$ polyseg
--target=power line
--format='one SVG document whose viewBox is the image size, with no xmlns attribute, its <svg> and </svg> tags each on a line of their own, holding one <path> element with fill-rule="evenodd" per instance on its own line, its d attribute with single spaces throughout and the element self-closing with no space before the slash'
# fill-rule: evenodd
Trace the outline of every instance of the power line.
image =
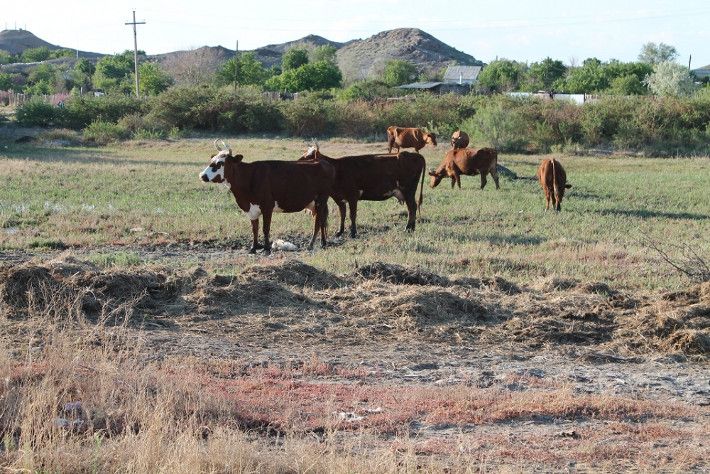
<svg viewBox="0 0 710 474">
<path fill-rule="evenodd" d="M 137 32 L 136 25 L 141 24 L 145 24 L 145 21 L 140 22 L 136 22 L 135 10 L 133 10 L 133 22 L 126 22 L 125 25 L 133 25 L 134 41 L 134 61 L 135 83 L 135 89 L 136 97 L 139 98 L 139 74 L 138 70 L 137 43 Z"/>
</svg>

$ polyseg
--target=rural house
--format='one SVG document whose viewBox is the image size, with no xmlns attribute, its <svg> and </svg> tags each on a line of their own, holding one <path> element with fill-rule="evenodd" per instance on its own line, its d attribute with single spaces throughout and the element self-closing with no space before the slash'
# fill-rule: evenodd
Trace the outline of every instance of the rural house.
<svg viewBox="0 0 710 474">
<path fill-rule="evenodd" d="M 464 94 L 469 92 L 472 86 L 476 81 L 483 66 L 468 66 L 454 65 L 448 67 L 441 82 L 417 82 L 400 86 L 401 89 L 416 90 L 422 90 L 437 93 L 455 93 Z"/>
</svg>

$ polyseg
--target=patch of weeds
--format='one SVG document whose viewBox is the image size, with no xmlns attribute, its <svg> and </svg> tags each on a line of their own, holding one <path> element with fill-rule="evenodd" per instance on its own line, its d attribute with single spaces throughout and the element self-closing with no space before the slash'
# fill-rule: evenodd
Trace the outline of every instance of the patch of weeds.
<svg viewBox="0 0 710 474">
<path fill-rule="evenodd" d="M 32 249 L 42 249 L 63 250 L 67 248 L 66 244 L 60 240 L 56 239 L 36 238 L 29 242 L 28 247 Z"/>
<path fill-rule="evenodd" d="M 134 252 L 114 252 L 110 253 L 105 253 L 93 255 L 88 258 L 89 261 L 102 268 L 115 267 L 128 267 L 141 265 L 142 261 L 140 255 Z"/>
</svg>

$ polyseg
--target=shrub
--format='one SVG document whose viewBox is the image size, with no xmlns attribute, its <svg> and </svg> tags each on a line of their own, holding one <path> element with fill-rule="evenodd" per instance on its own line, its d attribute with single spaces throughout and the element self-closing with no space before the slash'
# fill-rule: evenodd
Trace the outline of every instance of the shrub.
<svg viewBox="0 0 710 474">
<path fill-rule="evenodd" d="M 296 136 L 321 136 L 331 134 L 335 131 L 335 125 L 332 119 L 334 115 L 335 109 L 332 101 L 327 101 L 314 94 L 303 94 L 293 101 L 283 102 L 282 111 L 284 115 L 286 127 L 290 134 Z"/>
<path fill-rule="evenodd" d="M 16 111 L 16 119 L 19 124 L 25 126 L 34 126 L 47 127 L 60 125 L 63 121 L 64 109 L 61 109 L 38 98 L 29 101 L 18 107 Z"/>
<path fill-rule="evenodd" d="M 471 135 L 472 143 L 491 145 L 501 151 L 524 151 L 529 143 L 529 137 L 527 133 L 527 125 L 520 112 L 520 108 L 526 101 L 515 100 L 502 96 L 494 96 L 482 103 L 474 116 L 462 122 L 460 127 Z"/>
<path fill-rule="evenodd" d="M 130 137 L 130 132 L 118 124 L 104 121 L 95 121 L 88 125 L 83 132 L 85 141 L 94 143 L 98 145 L 104 145 Z"/>
<path fill-rule="evenodd" d="M 89 124 L 96 121 L 111 122 L 116 122 L 125 116 L 132 114 L 140 114 L 146 106 L 147 103 L 131 96 L 121 95 L 107 95 L 99 97 L 87 96 L 72 97 L 65 102 L 65 126 L 75 129 L 80 129 L 85 127 Z"/>
</svg>

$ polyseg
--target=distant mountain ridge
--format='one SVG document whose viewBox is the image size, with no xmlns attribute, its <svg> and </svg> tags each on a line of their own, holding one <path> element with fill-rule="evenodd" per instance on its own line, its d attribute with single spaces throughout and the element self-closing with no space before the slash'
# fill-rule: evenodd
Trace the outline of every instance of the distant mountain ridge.
<svg viewBox="0 0 710 474">
<path fill-rule="evenodd" d="M 408 61 L 414 64 L 423 72 L 437 72 L 449 65 L 484 65 L 481 61 L 444 43 L 433 36 L 417 28 L 399 28 L 378 33 L 368 38 L 353 40 L 343 43 L 332 41 L 317 35 L 309 35 L 300 39 L 279 44 L 271 44 L 252 50 L 256 58 L 267 68 L 280 64 L 284 52 L 293 47 L 302 47 L 310 50 L 323 45 L 329 45 L 335 47 L 337 51 L 336 58 L 345 80 L 349 81 L 378 77 L 382 72 L 387 62 L 396 59 Z M 176 68 L 183 72 L 191 62 L 200 63 L 203 68 L 214 71 L 225 61 L 234 56 L 235 51 L 221 46 L 213 47 L 205 46 L 194 50 L 178 51 L 148 56 L 164 65 L 168 70 Z M 0 30 L 0 49 L 17 55 L 28 48 L 45 47 L 51 50 L 63 48 L 42 40 L 26 30 Z M 98 58 L 103 54 L 80 51 L 79 56 Z"/>
<path fill-rule="evenodd" d="M 50 50 L 67 49 L 77 51 L 73 48 L 63 47 L 52 44 L 39 38 L 27 30 L 2 30 L 0 33 L 0 49 L 8 52 L 14 55 L 21 54 L 24 50 L 32 48 L 46 47 Z M 79 50 L 79 57 L 96 58 L 104 56 L 104 54 Z"/>
</svg>

